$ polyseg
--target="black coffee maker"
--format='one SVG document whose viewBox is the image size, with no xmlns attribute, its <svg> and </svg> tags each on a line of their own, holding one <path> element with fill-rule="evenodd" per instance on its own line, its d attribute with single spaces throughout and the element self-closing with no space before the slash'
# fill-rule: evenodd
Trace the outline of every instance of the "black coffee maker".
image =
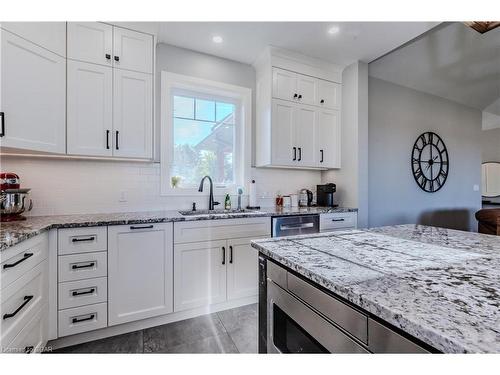
<svg viewBox="0 0 500 375">
<path fill-rule="evenodd" d="M 333 195 L 336 191 L 336 185 L 333 183 L 327 183 L 329 184 L 317 185 L 317 205 L 320 206 L 331 207 L 335 207 L 338 206 L 334 204 Z"/>
</svg>

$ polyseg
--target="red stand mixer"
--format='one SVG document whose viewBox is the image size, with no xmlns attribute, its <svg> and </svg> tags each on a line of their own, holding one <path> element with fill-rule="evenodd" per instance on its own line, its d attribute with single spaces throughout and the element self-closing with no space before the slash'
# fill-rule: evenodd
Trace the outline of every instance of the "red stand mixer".
<svg viewBox="0 0 500 375">
<path fill-rule="evenodd" d="M 32 200 L 28 198 L 30 189 L 24 189 L 20 188 L 20 179 L 18 175 L 14 173 L 2 172 L 0 174 L 0 222 L 9 222 L 23 220 L 27 220 L 21 213 L 32 210 Z"/>
</svg>

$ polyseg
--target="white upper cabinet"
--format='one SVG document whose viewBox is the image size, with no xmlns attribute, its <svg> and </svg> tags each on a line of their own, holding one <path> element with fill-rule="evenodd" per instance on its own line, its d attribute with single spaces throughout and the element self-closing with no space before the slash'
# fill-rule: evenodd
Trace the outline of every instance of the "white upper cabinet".
<svg viewBox="0 0 500 375">
<path fill-rule="evenodd" d="M 286 70 L 274 68 L 272 77 L 273 93 L 273 97 L 276 98 L 286 100 L 297 100 L 298 96 L 297 91 L 297 74 Z"/>
<path fill-rule="evenodd" d="M 1 46 L 1 60 L 0 107 L 2 126 L 0 130 L 0 143 L 2 147 L 7 147 L 55 153 L 65 153 L 66 128 L 65 124 L 66 108 L 66 88 L 65 84 L 66 62 L 63 57 L 0 28 Z"/>
<path fill-rule="evenodd" d="M 297 91 L 298 95 L 297 99 L 301 104 L 316 105 L 317 103 L 318 88 L 318 84 L 319 80 L 315 78 L 302 75 L 298 74 L 297 77 Z"/>
<path fill-rule="evenodd" d="M 173 311 L 173 232 L 172 223 L 158 223 L 154 224 L 108 226 L 108 325 L 114 325 L 169 313 Z"/>
<path fill-rule="evenodd" d="M 318 87 L 318 93 L 316 101 L 321 106 L 325 108 L 332 109 L 336 109 L 340 110 L 341 94 L 341 86 L 340 84 L 323 80 L 319 80 Z"/>
<path fill-rule="evenodd" d="M 67 68 L 67 154 L 102 156 L 112 156 L 112 108 L 113 74 L 111 67 L 69 60 Z"/>
<path fill-rule="evenodd" d="M 13 33 L 33 43 L 66 58 L 66 22 L 2 22 L 0 26 L 4 29 Z"/>
<path fill-rule="evenodd" d="M 91 63 L 100 64 L 108 66 L 112 66 L 113 56 L 113 26 L 97 22 L 68 22 L 67 27 L 68 53 L 68 58 Z"/>
<path fill-rule="evenodd" d="M 126 29 L 116 27 L 114 28 L 113 43 L 113 61 L 114 67 L 146 73 L 152 73 L 153 63 L 153 40 L 151 35 L 146 34 Z"/>
<path fill-rule="evenodd" d="M 285 166 L 292 166 L 296 164 L 297 158 L 297 147 L 295 144 L 295 105 L 296 104 L 281 100 L 273 99 L 272 112 L 272 124 L 273 122 L 271 137 L 272 143 L 272 147 L 271 151 L 272 155 L 272 161 L 274 165 Z"/>
<path fill-rule="evenodd" d="M 319 167 L 326 168 L 341 168 L 341 163 L 340 157 L 341 155 L 341 143 L 340 136 L 341 138 L 339 111 L 331 110 L 319 110 L 317 113 L 317 144 L 315 151 L 317 156 L 316 160 Z"/>
<path fill-rule="evenodd" d="M 114 95 L 113 112 L 114 146 L 113 155 L 122 157 L 141 158 L 152 158 L 152 76 L 148 74 L 116 69 L 114 71 Z"/>
<path fill-rule="evenodd" d="M 329 63 L 291 52 L 270 47 L 257 60 L 254 65 L 257 74 L 256 111 L 256 167 L 277 167 L 311 169 L 340 168 L 340 138 L 341 82 L 342 68 Z"/>
</svg>

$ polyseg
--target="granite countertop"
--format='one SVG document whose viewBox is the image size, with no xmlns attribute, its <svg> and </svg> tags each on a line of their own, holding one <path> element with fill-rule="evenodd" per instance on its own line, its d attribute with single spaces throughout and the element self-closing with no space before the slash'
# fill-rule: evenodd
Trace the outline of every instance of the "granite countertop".
<svg viewBox="0 0 500 375">
<path fill-rule="evenodd" d="M 184 221 L 226 219 L 281 216 L 286 215 L 300 215 L 326 213 L 335 212 L 339 213 L 350 212 L 356 212 L 358 209 L 350 208 L 308 207 L 296 207 L 279 209 L 274 208 L 264 208 L 254 211 L 228 214 L 183 216 L 177 211 L 171 210 L 143 212 L 133 212 L 98 214 L 68 215 L 34 216 L 22 221 L 0 223 L 0 251 L 43 232 L 55 228 L 63 228 L 95 226 L 152 223 Z"/>
<path fill-rule="evenodd" d="M 500 237 L 417 225 L 401 225 L 367 230 L 356 230 L 253 241 L 252 245 L 264 254 L 382 319 L 441 351 L 449 353 L 474 353 L 481 352 L 500 353 Z"/>
</svg>

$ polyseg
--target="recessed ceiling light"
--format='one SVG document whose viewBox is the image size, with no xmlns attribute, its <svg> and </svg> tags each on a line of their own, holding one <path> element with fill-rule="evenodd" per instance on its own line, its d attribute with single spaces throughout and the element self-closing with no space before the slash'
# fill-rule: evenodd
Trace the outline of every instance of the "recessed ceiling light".
<svg viewBox="0 0 500 375">
<path fill-rule="evenodd" d="M 338 26 L 333 26 L 328 29 L 328 33 L 331 35 L 337 34 L 339 31 L 340 30 Z"/>
<path fill-rule="evenodd" d="M 223 38 L 220 36 L 213 36 L 212 41 L 215 43 L 219 44 L 223 42 Z"/>
</svg>

